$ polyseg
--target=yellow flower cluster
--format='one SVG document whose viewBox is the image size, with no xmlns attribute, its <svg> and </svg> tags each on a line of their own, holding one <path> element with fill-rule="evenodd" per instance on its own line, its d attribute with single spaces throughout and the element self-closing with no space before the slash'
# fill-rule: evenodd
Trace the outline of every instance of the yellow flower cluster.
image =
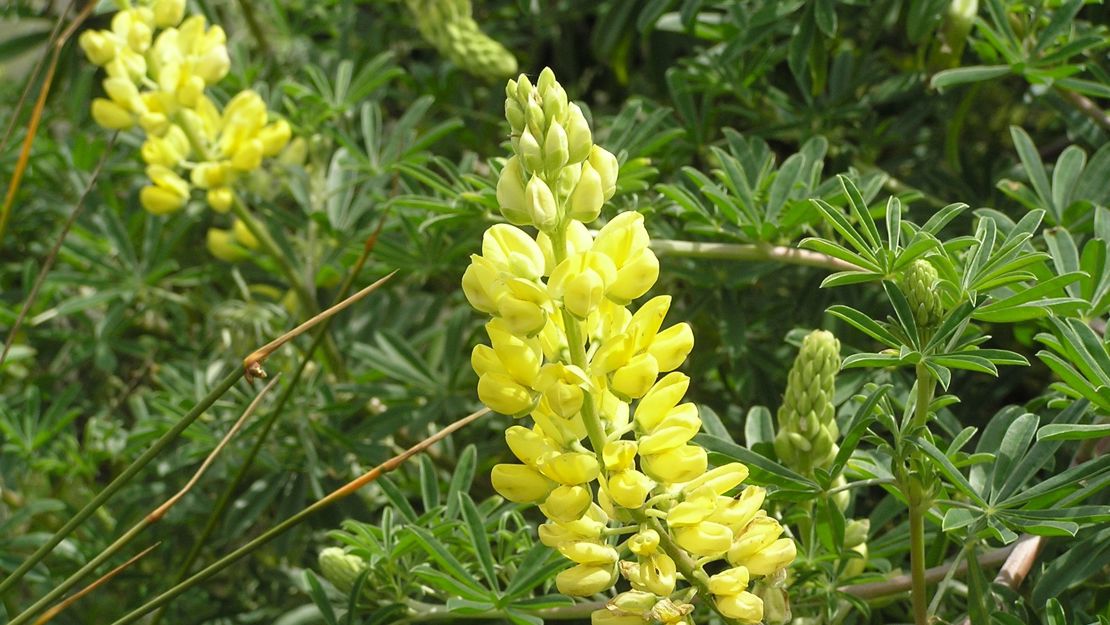
<svg viewBox="0 0 1110 625">
<path fill-rule="evenodd" d="M 146 137 L 141 149 L 151 184 L 140 190 L 140 202 L 146 210 L 159 215 L 182 209 L 194 186 L 206 191 L 207 203 L 217 211 L 227 211 L 234 200 L 233 185 L 238 177 L 259 167 L 264 157 L 277 155 L 290 139 L 291 131 L 286 120 L 272 120 L 264 102 L 256 92 L 247 89 L 234 96 L 222 110 L 207 96 L 206 89 L 226 76 L 230 66 L 224 30 L 217 25 L 208 26 L 203 15 L 185 16 L 185 0 L 152 0 L 135 4 L 121 0 L 121 10 L 114 15 L 110 30 L 90 30 L 82 34 L 79 42 L 89 60 L 105 69 L 107 76 L 103 82 L 106 97 L 93 100 L 91 113 L 97 124 L 110 129 L 126 130 L 138 126 Z"/>
<path fill-rule="evenodd" d="M 653 297 L 632 313 L 629 304 L 649 292 L 660 270 L 640 213 L 620 213 L 593 236 L 586 227 L 616 190 L 617 158 L 594 143 L 582 110 L 571 102 L 549 69 L 543 70 L 534 86 L 525 75 L 508 83 L 506 105 L 514 153 L 502 170 L 496 191 L 503 215 L 510 223 L 489 227 L 461 282 L 466 296 L 475 309 L 493 316 L 486 326 L 491 345 L 477 345 L 472 355 L 480 399 L 493 410 L 516 417 L 532 416 L 532 426 L 514 425 L 506 431 L 507 444 L 521 464 L 499 464 L 492 471 L 495 490 L 514 503 L 536 503 L 548 520 L 539 529 L 540 540 L 575 563 L 555 578 L 560 592 L 587 597 L 613 587 L 621 576 L 632 586 L 592 616 L 594 624 L 689 623 L 693 592 L 703 592 L 721 614 L 736 621 L 757 622 L 762 618 L 762 601 L 747 589 L 750 578 L 773 574 L 795 559 L 795 546 L 778 522 L 761 509 L 766 491 L 751 485 L 734 494 L 749 472 L 738 462 L 709 470 L 706 450 L 691 441 L 702 425 L 696 405 L 682 402 L 691 379 L 677 370 L 693 347 L 692 330 L 685 322 L 662 328 L 671 301 L 668 296 Z M 709 577 L 702 566 L 725 559 L 727 568 Z M 528 225 L 540 231 L 533 237 L 519 227 Z M 615 536 L 630 536 L 618 545 Z"/>
</svg>

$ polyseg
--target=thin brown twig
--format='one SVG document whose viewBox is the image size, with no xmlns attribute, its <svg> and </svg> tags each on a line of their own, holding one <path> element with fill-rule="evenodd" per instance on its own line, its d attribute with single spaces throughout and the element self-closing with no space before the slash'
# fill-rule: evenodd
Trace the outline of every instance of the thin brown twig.
<svg viewBox="0 0 1110 625">
<path fill-rule="evenodd" d="M 188 493 L 223 449 L 236 434 L 255 411 L 262 399 L 281 377 L 280 371 L 258 394 L 213 450 L 209 454 L 191 478 L 178 492 L 149 514 L 146 519 L 151 522 L 159 521 L 169 509 Z"/>
<path fill-rule="evenodd" d="M 43 263 L 36 277 L 31 290 L 20 311 L 5 341 L 3 350 L 0 354 L 0 368 L 4 363 L 16 336 L 37 297 L 38 293 L 54 263 L 64 241 L 77 218 L 82 211 L 87 197 L 91 191 L 110 153 L 118 134 L 114 133 L 109 140 L 99 161 L 95 167 L 85 187 Z"/>
<path fill-rule="evenodd" d="M 76 4 L 78 0 L 73 0 L 58 17 L 48 39 L 47 47 L 37 61 L 28 76 L 27 82 L 16 105 L 12 111 L 8 126 L 3 137 L 0 141 L 0 154 L 4 151 L 13 133 L 27 99 L 38 78 L 45 61 L 51 54 L 52 47 L 65 21 L 65 17 Z"/>
<path fill-rule="evenodd" d="M 907 574 L 897 576 L 882 581 L 841 587 L 837 590 L 865 600 L 874 599 L 907 592 L 912 586 L 911 576 Z M 1016 544 L 986 552 L 977 559 L 981 567 L 1001 565 L 1016 548 Z M 948 563 L 927 569 L 925 575 L 927 583 L 936 583 L 943 579 L 952 568 L 953 563 Z M 966 572 L 968 565 L 966 561 L 961 561 L 956 568 L 955 574 L 959 575 Z"/>
<path fill-rule="evenodd" d="M 396 274 L 398 270 L 394 270 L 382 278 L 342 301 L 315 315 L 293 329 L 256 350 L 244 359 L 243 364 L 248 380 L 258 377 L 267 377 L 261 365 L 269 355 L 284 344 L 300 335 L 325 320 L 344 310 L 381 286 Z"/>
<path fill-rule="evenodd" d="M 69 39 L 91 13 L 98 3 L 90 0 L 70 25 L 55 42 L 50 62 L 36 101 L 20 153 L 7 190 L 3 205 L 0 209 L 0 241 L 2 239 L 9 221 L 15 197 L 28 164 L 32 145 L 41 121 L 47 98 L 55 74 L 62 49 Z"/>
<path fill-rule="evenodd" d="M 1110 131 L 1110 114 L 1103 110 L 1094 102 L 1080 93 L 1058 87 L 1057 90 L 1064 98 L 1078 110 L 1096 123 L 1105 130 Z"/>
<path fill-rule="evenodd" d="M 103 585 L 147 555 L 163 543 L 159 540 L 120 565 L 114 568 L 90 584 L 51 608 L 44 613 L 35 621 L 34 625 L 44 625 L 81 598 Z"/>
</svg>

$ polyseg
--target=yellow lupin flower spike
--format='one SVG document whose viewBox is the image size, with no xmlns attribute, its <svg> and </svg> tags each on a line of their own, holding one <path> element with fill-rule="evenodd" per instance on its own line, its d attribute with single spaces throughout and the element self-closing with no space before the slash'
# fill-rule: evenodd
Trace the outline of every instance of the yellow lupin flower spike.
<svg viewBox="0 0 1110 625">
<path fill-rule="evenodd" d="M 259 95 L 249 89 L 236 94 L 222 110 L 208 97 L 208 88 L 228 75 L 230 66 L 225 33 L 219 25 L 209 25 L 202 15 L 186 16 L 186 0 L 122 0 L 109 29 L 84 31 L 78 42 L 91 62 L 104 68 L 107 76 L 103 82 L 106 97 L 93 99 L 90 113 L 97 124 L 112 130 L 140 129 L 145 135 L 141 151 L 151 183 L 139 192 L 140 205 L 153 214 L 169 214 L 184 208 L 194 187 L 204 190 L 207 203 L 218 212 L 227 212 L 234 201 L 234 187 L 238 179 L 262 166 L 264 158 L 277 156 L 291 139 L 291 128 L 285 120 L 274 119 Z M 227 231 L 216 229 L 209 234 L 208 246 L 219 259 L 240 258 Z M 244 238 L 241 228 L 236 228 L 235 241 L 249 249 L 258 243 Z"/>
<path fill-rule="evenodd" d="M 690 324 L 664 325 L 672 298 L 660 295 L 631 310 L 632 302 L 646 295 L 658 280 L 659 268 L 642 215 L 631 211 L 617 214 L 593 238 L 586 226 L 616 192 L 618 159 L 596 144 L 579 107 L 571 103 L 549 68 L 533 83 L 524 75 L 507 83 L 505 108 L 511 131 L 513 153 L 501 169 L 496 195 L 507 223 L 490 227 L 462 279 L 463 293 L 476 309 L 493 317 L 486 327 L 491 344 L 477 346 L 472 355 L 480 399 L 496 412 L 516 417 L 532 416 L 534 426 L 511 425 L 505 440 L 520 463 L 498 464 L 491 475 L 495 489 L 512 502 L 537 504 L 548 520 L 539 529 L 540 540 L 574 563 L 555 579 L 560 592 L 581 597 L 603 592 L 624 576 L 633 588 L 591 615 L 593 624 L 690 623 L 690 586 L 728 622 L 756 622 L 763 615 L 761 599 L 747 590 L 749 578 L 773 574 L 793 561 L 796 547 L 779 523 L 761 510 L 767 492 L 753 485 L 736 492 L 749 473 L 745 465 L 734 463 L 709 470 L 707 452 L 694 440 L 702 425 L 696 404 L 682 402 L 691 380 L 678 370 L 694 346 Z M 626 544 L 632 556 L 622 561 L 606 527 L 620 522 L 617 534 L 633 533 Z M 727 561 L 729 569 L 710 578 L 700 567 L 711 561 Z"/>
</svg>

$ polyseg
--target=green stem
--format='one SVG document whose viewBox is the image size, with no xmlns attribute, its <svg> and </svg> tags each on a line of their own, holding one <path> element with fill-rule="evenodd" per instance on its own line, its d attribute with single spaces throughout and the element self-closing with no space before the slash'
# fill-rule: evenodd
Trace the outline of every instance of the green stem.
<svg viewBox="0 0 1110 625">
<path fill-rule="evenodd" d="M 95 557 L 37 601 L 10 621 L 9 625 L 22 625 L 28 622 L 39 613 L 54 603 L 83 578 L 94 571 L 150 525 L 154 522 L 149 516 L 144 518 Z"/>
<path fill-rule="evenodd" d="M 658 239 L 652 239 L 650 246 L 658 255 L 671 255 L 695 258 L 742 261 L 766 261 L 815 267 L 837 271 L 860 270 L 857 266 L 819 252 L 786 246 L 775 246 L 764 243 L 756 244 L 738 244 Z"/>
<path fill-rule="evenodd" d="M 912 472 L 903 487 L 908 503 L 910 532 L 911 588 L 911 596 L 915 625 L 928 625 L 928 603 L 925 558 L 925 515 L 930 505 L 926 499 L 920 476 Z M 916 366 L 917 388 L 916 402 L 911 430 L 927 427 L 929 407 L 933 394 L 935 382 L 928 368 L 920 363 Z"/>
<path fill-rule="evenodd" d="M 206 410 L 241 378 L 244 372 L 241 367 L 236 366 L 231 373 L 220 382 L 169 430 L 165 433 L 145 452 L 128 466 L 124 471 L 78 512 L 45 543 L 4 580 L 0 584 L 0 596 L 8 590 L 47 555 L 83 522 L 96 511 L 111 497 L 125 485 L 170 443 L 174 440 Z"/>
<path fill-rule="evenodd" d="M 296 390 L 297 385 L 313 355 L 327 334 L 331 318 L 323 322 L 314 335 L 296 370 L 272 409 L 266 416 L 256 439 L 230 484 L 225 488 L 209 516 L 202 531 L 190 549 L 174 580 L 175 585 L 181 582 L 186 577 L 199 556 L 208 539 L 212 534 L 235 494 L 243 483 L 254 460 L 267 440 L 268 436 L 288 401 Z M 368 244 L 360 257 L 345 279 L 335 300 L 337 304 L 345 299 L 352 287 L 357 276 L 363 268 L 373 246 Z M 167 602 L 152 618 L 150 625 L 158 625 L 169 607 Z"/>
<path fill-rule="evenodd" d="M 603 427 L 595 410 L 592 394 L 587 391 L 584 395 L 582 410 L 583 422 L 592 447 L 600 466 L 604 467 L 603 452 L 606 439 Z M 560 308 L 571 358 L 571 363 L 584 371 L 588 370 L 584 339 L 579 321 L 565 308 Z M 559 227 L 551 234 L 554 262 L 557 267 L 567 257 L 565 227 Z"/>
<path fill-rule="evenodd" d="M 442 620 L 450 621 L 461 620 L 504 620 L 508 618 L 508 613 L 502 609 L 496 609 L 470 614 L 461 614 L 451 611 L 444 605 L 437 605 L 408 599 L 407 603 L 411 612 L 410 616 L 396 621 L 395 625 Z M 529 613 L 544 620 L 566 620 L 589 619 L 592 612 L 604 608 L 606 603 L 600 602 L 594 602 L 576 603 L 572 605 L 560 606 L 532 611 Z"/>
</svg>

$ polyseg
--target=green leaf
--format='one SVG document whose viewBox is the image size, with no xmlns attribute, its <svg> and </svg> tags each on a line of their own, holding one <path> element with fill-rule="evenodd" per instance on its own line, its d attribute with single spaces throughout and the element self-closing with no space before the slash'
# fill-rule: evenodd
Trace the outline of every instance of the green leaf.
<svg viewBox="0 0 1110 625">
<path fill-rule="evenodd" d="M 458 512 L 458 494 L 469 491 L 475 473 L 477 461 L 477 449 L 472 443 L 466 447 L 460 454 L 450 481 L 446 499 L 447 504 L 446 518 L 457 518 Z"/>
<path fill-rule="evenodd" d="M 844 175 L 837 175 L 839 180 L 849 200 L 849 208 L 862 228 L 862 233 L 867 239 L 873 249 L 880 249 L 881 245 L 879 230 L 869 212 L 868 207 L 859 189 L 849 177 Z"/>
<path fill-rule="evenodd" d="M 839 450 L 830 467 L 830 474 L 835 476 L 840 474 L 861 439 L 865 434 L 872 423 L 878 419 L 875 410 L 881 400 L 892 387 L 888 385 L 883 385 L 874 389 L 856 411 L 839 445 Z"/>
<path fill-rule="evenodd" d="M 928 460 L 946 477 L 948 482 L 970 498 L 975 503 L 982 508 L 988 507 L 987 503 L 982 497 L 971 485 L 963 474 L 956 468 L 945 454 L 925 439 L 919 438 L 913 441 L 915 445 L 925 452 Z"/>
<path fill-rule="evenodd" d="M 1057 160 L 1052 179 L 1052 191 L 1054 204 L 1063 210 L 1070 206 L 1072 202 L 1074 187 L 1086 164 L 1086 154 L 1080 147 L 1072 145 L 1065 148 Z"/>
<path fill-rule="evenodd" d="M 977 549 L 973 545 L 968 551 L 966 558 L 968 565 L 968 614 L 971 622 L 986 625 L 990 623 L 990 614 L 993 601 L 991 596 L 989 583 L 983 570 L 979 563 Z"/>
<path fill-rule="evenodd" d="M 827 312 L 843 320 L 869 336 L 891 348 L 898 349 L 902 343 L 899 339 L 870 317 L 851 307 L 840 305 L 835 305 L 828 308 Z"/>
<path fill-rule="evenodd" d="M 888 298 L 891 303 L 904 334 L 908 339 L 912 347 L 919 351 L 921 350 L 920 339 L 918 335 L 918 330 L 911 306 L 899 287 L 889 281 L 884 281 L 883 286 Z"/>
<path fill-rule="evenodd" d="M 746 447 L 754 450 L 757 445 L 764 444 L 773 444 L 775 433 L 774 424 L 770 410 L 763 406 L 753 406 L 747 413 L 744 426 L 745 438 L 744 442 Z M 707 433 L 730 442 L 736 442 L 729 436 L 720 436 L 709 428 L 705 428 Z"/>
<path fill-rule="evenodd" d="M 751 482 L 760 485 L 774 485 L 784 489 L 812 493 L 820 492 L 819 486 L 811 480 L 784 467 L 746 448 L 724 440 L 702 433 L 696 436 L 695 440 L 709 451 L 717 453 L 731 460 L 745 463 L 751 471 Z"/>
<path fill-rule="evenodd" d="M 558 571 L 567 567 L 568 563 L 544 544 L 535 544 L 523 557 L 516 573 L 505 590 L 504 597 L 515 598 L 523 596 L 542 584 Z"/>
<path fill-rule="evenodd" d="M 1012 422 L 1002 440 L 994 463 L 991 481 L 991 503 L 995 503 L 1004 483 L 1010 475 L 1011 469 L 1027 449 L 1035 434 L 1040 418 L 1030 413 L 1024 413 Z"/>
<path fill-rule="evenodd" d="M 1037 432 L 1037 440 L 1056 440 L 1060 441 L 1069 440 L 1080 440 L 1110 436 L 1110 422 L 1100 424 L 1050 424 L 1043 427 Z"/>
<path fill-rule="evenodd" d="M 1038 151 L 1029 135 L 1020 126 L 1011 126 L 1011 135 L 1018 154 L 1032 185 L 1044 207 L 1054 216 L 1056 223 L 1060 223 L 1062 219 L 1061 210 L 1052 200 L 1052 195 L 1046 171 Z"/>
<path fill-rule="evenodd" d="M 935 89 L 941 90 L 957 85 L 990 80 L 1009 74 L 1011 70 L 1008 65 L 977 65 L 945 70 L 934 75 L 930 81 L 930 86 Z"/>
<path fill-rule="evenodd" d="M 410 525 L 408 529 L 423 549 L 439 566 L 443 572 L 461 584 L 473 590 L 474 594 L 478 595 L 477 600 L 482 600 L 486 593 L 480 583 L 467 571 L 465 566 L 434 536 L 425 529 L 417 525 Z"/>
<path fill-rule="evenodd" d="M 338 620 L 328 597 L 315 573 L 309 569 L 305 569 L 303 576 L 309 588 L 309 593 L 317 607 L 319 608 L 321 616 L 327 625 L 338 625 Z"/>
<path fill-rule="evenodd" d="M 429 511 L 439 506 L 439 500 L 438 475 L 433 461 L 426 455 L 420 455 L 420 462 L 419 473 L 420 479 L 421 493 L 425 511 Z"/>
<path fill-rule="evenodd" d="M 470 534 L 470 540 L 474 547 L 481 570 L 490 588 L 496 591 L 500 588 L 498 579 L 496 574 L 494 561 L 489 541 L 490 532 L 486 530 L 481 513 L 468 493 L 460 492 L 458 496 L 465 521 Z"/>
</svg>

